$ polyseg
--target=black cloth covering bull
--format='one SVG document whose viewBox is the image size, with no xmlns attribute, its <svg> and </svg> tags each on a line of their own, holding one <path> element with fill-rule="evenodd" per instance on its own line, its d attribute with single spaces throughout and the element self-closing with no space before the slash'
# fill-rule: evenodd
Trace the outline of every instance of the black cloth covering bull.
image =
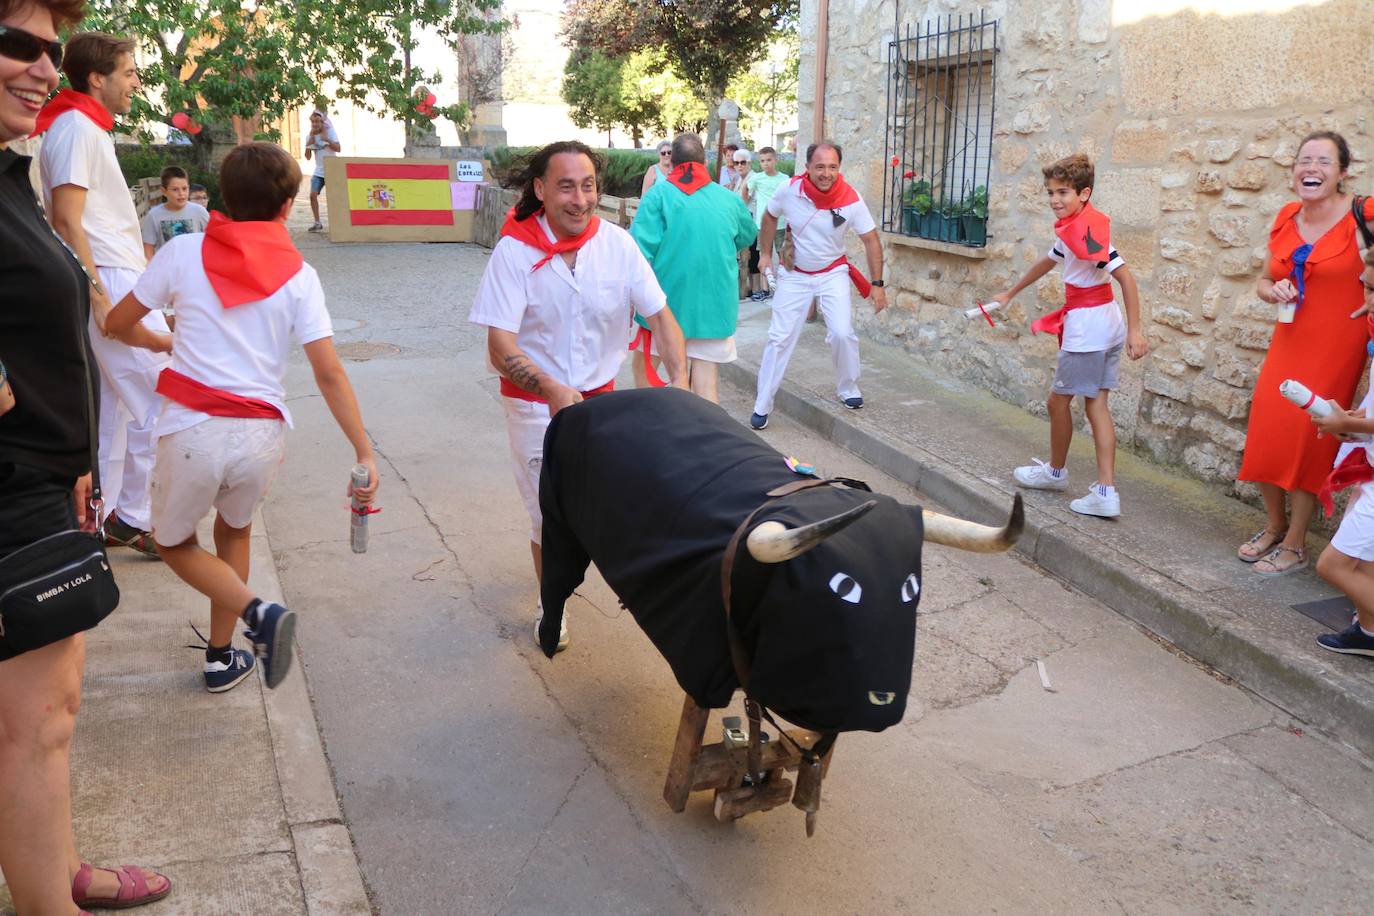
<svg viewBox="0 0 1374 916">
<path fill-rule="evenodd" d="M 721 562 L 734 532 L 776 487 L 801 480 L 783 456 L 712 403 L 679 389 L 612 392 L 560 411 L 547 430 L 539 499 L 544 516 L 541 648 L 552 658 L 565 602 L 582 581 L 591 561 L 667 661 L 684 691 L 703 707 L 727 707 L 739 682 L 731 658 L 721 584 Z M 794 529 L 844 512 L 873 499 L 878 504 L 863 517 L 799 556 L 778 564 L 758 563 L 740 542 L 733 571 L 732 615 L 751 666 L 749 694 L 790 721 L 818 731 L 881 730 L 902 720 L 912 674 L 923 527 L 921 510 L 861 489 L 819 486 L 786 496 L 757 515 L 749 528 L 772 519 Z"/>
</svg>

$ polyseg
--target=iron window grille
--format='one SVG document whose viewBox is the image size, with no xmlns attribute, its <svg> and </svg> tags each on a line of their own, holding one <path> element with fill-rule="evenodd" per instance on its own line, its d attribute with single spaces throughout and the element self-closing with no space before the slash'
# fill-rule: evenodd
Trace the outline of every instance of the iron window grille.
<svg viewBox="0 0 1374 916">
<path fill-rule="evenodd" d="M 887 232 L 974 247 L 986 246 L 994 116 L 999 21 L 980 13 L 944 16 L 905 28 L 905 35 L 889 42 L 885 151 L 889 172 L 884 195 L 882 225 Z M 899 24 L 893 35 L 903 34 Z"/>
</svg>

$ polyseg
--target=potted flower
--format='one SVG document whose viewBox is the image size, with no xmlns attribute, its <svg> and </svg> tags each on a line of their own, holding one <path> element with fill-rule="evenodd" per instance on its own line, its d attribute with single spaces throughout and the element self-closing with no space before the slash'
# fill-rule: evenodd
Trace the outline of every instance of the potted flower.
<svg viewBox="0 0 1374 916">
<path fill-rule="evenodd" d="M 964 203 L 950 200 L 940 206 L 935 236 L 941 241 L 956 242 L 960 241 L 960 229 Z"/>
<path fill-rule="evenodd" d="M 903 212 L 903 232 L 908 235 L 918 236 L 923 234 L 923 222 L 927 220 L 933 205 L 929 182 L 922 180 L 914 180 L 914 172 L 906 172 L 904 176 L 907 180 L 902 196 Z"/>
<path fill-rule="evenodd" d="M 988 192 L 986 186 L 978 186 L 974 190 L 961 215 L 961 232 L 963 240 L 968 244 L 981 247 L 986 244 L 986 231 L 988 211 Z"/>
</svg>

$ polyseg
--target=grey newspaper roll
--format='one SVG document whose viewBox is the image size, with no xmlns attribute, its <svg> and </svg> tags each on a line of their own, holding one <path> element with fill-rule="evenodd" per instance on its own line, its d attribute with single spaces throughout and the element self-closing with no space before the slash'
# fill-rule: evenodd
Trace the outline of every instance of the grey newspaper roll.
<svg viewBox="0 0 1374 916">
<path fill-rule="evenodd" d="M 361 554 L 366 552 L 368 543 L 368 513 L 366 507 L 361 504 L 355 495 L 351 501 L 350 524 L 350 541 L 353 552 Z M 362 465 L 355 465 L 351 472 L 351 480 L 354 490 L 366 487 L 370 481 L 370 476 L 367 467 Z"/>
</svg>

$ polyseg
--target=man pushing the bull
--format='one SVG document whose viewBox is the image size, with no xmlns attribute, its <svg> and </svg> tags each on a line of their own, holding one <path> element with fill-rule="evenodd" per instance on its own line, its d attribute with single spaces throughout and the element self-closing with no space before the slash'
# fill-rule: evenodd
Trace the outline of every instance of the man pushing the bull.
<svg viewBox="0 0 1374 916">
<path fill-rule="evenodd" d="M 876 314 L 886 308 L 882 251 L 874 219 L 860 196 L 845 180 L 841 172 L 841 147 L 829 141 L 810 145 L 807 151 L 805 172 L 771 197 L 759 231 L 760 271 L 767 272 L 771 266 L 773 242 L 780 216 L 785 218 L 796 253 L 788 264 L 786 246 L 772 306 L 773 313 L 760 366 L 756 401 L 750 423 L 756 431 L 766 428 L 776 393 L 803 328 L 806 312 L 812 300 L 817 300 L 826 325 L 836 377 L 836 394 L 845 408 L 857 410 L 864 406 L 858 383 L 860 371 L 858 339 L 854 331 L 849 287 L 852 280 L 862 297 L 871 299 Z M 861 238 L 871 279 L 867 279 L 845 258 L 844 237 L 851 228 Z"/>
<path fill-rule="evenodd" d="M 469 320 L 487 327 L 489 360 L 499 374 L 517 485 L 531 519 L 531 551 L 537 579 L 542 577 L 539 483 L 545 430 L 554 414 L 589 397 L 611 391 L 633 330 L 632 310 L 646 319 L 674 387 L 688 387 L 684 338 L 648 262 L 627 232 L 596 217 L 603 162 L 588 146 L 576 141 L 559 141 L 531 155 L 521 179 L 521 198 L 508 215 L 481 281 Z M 557 648 L 566 648 L 568 640 L 565 616 Z M 536 636 L 543 610 L 536 612 Z"/>
</svg>

